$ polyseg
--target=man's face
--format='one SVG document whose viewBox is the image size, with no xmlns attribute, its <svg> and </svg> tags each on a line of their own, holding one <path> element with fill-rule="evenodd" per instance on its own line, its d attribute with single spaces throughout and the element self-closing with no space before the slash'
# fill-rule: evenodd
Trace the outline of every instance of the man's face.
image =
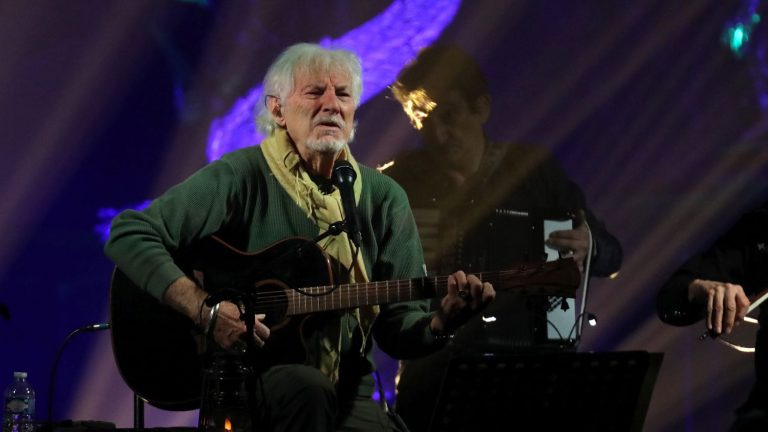
<svg viewBox="0 0 768 432">
<path fill-rule="evenodd" d="M 451 90 L 433 96 L 436 105 L 424 121 L 420 133 L 424 140 L 425 146 L 452 168 L 461 168 L 468 155 L 474 152 L 482 152 L 485 138 L 483 128 L 488 115 L 487 110 L 478 101 L 473 105 L 466 101 L 458 91 Z"/>
<path fill-rule="evenodd" d="M 326 71 L 300 72 L 295 74 L 294 89 L 282 108 L 282 116 L 289 135 L 301 153 L 307 151 L 321 153 L 338 153 L 351 138 L 354 124 L 355 103 L 352 93 L 352 79 L 348 74 L 338 70 Z"/>
</svg>

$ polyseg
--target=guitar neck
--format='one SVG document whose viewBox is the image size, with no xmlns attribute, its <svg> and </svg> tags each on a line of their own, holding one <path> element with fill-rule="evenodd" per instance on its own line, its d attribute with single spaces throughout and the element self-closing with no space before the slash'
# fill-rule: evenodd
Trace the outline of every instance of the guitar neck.
<svg viewBox="0 0 768 432">
<path fill-rule="evenodd" d="M 342 284 L 335 287 L 329 286 L 308 287 L 299 289 L 291 289 L 287 290 L 288 300 L 287 315 L 295 315 L 353 308 L 361 306 L 393 303 L 442 297 L 447 294 L 449 276 L 437 276 L 404 280 L 382 281 L 348 284 Z M 538 263 L 524 264 L 509 270 L 494 272 L 474 273 L 482 281 L 491 283 L 497 291 L 512 291 L 520 295 L 547 295 L 565 297 L 573 297 L 579 282 L 578 270 L 575 265 L 568 265 L 568 261 L 562 262 Z"/>
<path fill-rule="evenodd" d="M 342 284 L 335 287 L 331 286 L 308 287 L 289 291 L 288 298 L 289 303 L 287 315 L 295 315 L 343 309 L 349 309 L 361 306 L 384 304 L 426 299 L 444 295 L 447 291 L 447 277 L 426 277 L 408 280 L 381 281 L 349 284 Z"/>
</svg>

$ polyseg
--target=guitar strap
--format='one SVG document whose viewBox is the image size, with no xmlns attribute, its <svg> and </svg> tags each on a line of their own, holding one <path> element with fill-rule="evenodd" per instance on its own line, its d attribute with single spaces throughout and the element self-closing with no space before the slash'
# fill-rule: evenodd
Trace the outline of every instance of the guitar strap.
<svg viewBox="0 0 768 432">
<path fill-rule="evenodd" d="M 339 191 L 335 188 L 331 194 L 323 194 L 304 168 L 299 155 L 284 129 L 278 128 L 260 144 L 272 174 L 294 201 L 318 227 L 318 234 L 325 232 L 331 224 L 343 220 L 342 211 L 343 207 Z M 326 324 L 319 343 L 321 350 L 306 349 L 308 363 L 317 367 L 335 383 L 338 382 L 338 375 L 342 337 L 342 329 L 347 330 L 340 318 Z M 319 246 L 346 267 L 352 270 L 349 275 L 350 283 L 359 283 L 369 281 L 361 252 L 353 254 L 346 231 L 338 235 L 326 237 Z M 361 355 L 363 354 L 368 336 L 374 320 L 379 311 L 378 306 L 357 308 L 352 312 L 356 317 L 362 337 Z M 362 181 L 358 165 L 352 156 L 349 148 L 346 144 L 339 157 L 349 161 L 358 176 L 354 186 L 355 201 L 359 202 L 362 191 Z M 304 340 L 305 348 L 312 344 Z M 352 334 L 346 336 L 352 341 Z"/>
</svg>

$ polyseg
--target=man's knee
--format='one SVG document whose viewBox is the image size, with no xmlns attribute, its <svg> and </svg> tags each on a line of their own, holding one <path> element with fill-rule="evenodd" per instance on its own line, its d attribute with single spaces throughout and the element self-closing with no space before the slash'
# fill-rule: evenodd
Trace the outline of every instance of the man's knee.
<svg viewBox="0 0 768 432">
<path fill-rule="evenodd" d="M 257 397 L 261 402 L 259 411 L 264 422 L 270 425 L 273 430 L 280 431 L 324 431 L 333 430 L 337 411 L 336 393 L 330 379 L 314 368 L 302 365 L 281 365 L 273 368 L 261 375 Z"/>
<path fill-rule="evenodd" d="M 329 404 L 335 410 L 335 391 L 330 379 L 317 369 L 309 366 L 301 365 L 282 365 L 273 368 L 268 372 L 264 383 L 266 391 L 270 393 L 278 404 L 314 403 Z"/>
</svg>

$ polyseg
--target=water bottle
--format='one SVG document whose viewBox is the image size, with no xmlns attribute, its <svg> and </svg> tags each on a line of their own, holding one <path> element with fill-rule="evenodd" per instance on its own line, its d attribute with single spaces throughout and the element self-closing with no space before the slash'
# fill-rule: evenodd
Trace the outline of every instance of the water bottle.
<svg viewBox="0 0 768 432">
<path fill-rule="evenodd" d="M 33 432 L 35 428 L 34 418 L 35 414 L 35 391 L 28 382 L 26 372 L 13 372 L 14 381 L 6 388 L 4 395 L 3 432 Z"/>
</svg>

